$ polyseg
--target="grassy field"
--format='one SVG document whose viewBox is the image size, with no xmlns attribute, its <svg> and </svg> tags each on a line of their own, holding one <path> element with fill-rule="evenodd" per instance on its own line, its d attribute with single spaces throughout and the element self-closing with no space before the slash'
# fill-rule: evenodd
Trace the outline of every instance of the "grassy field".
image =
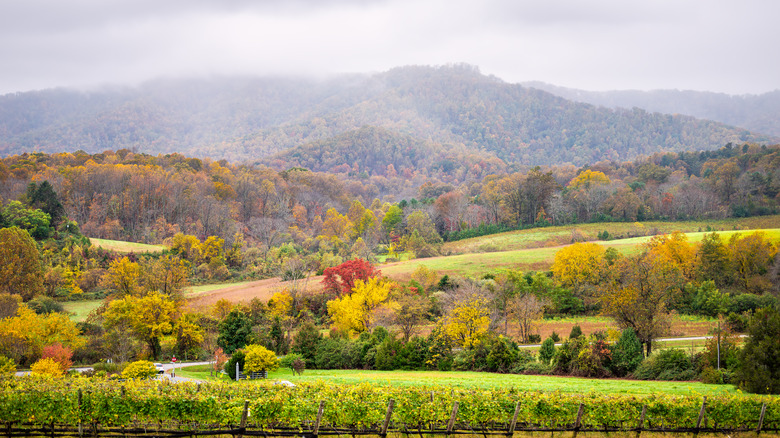
<svg viewBox="0 0 780 438">
<path fill-rule="evenodd" d="M 686 382 L 642 381 L 619 379 L 592 379 L 568 377 L 520 375 L 508 374 L 448 371 L 380 371 L 358 370 L 305 370 L 302 376 L 293 376 L 290 369 L 280 369 L 269 374 L 269 379 L 281 379 L 296 383 L 323 381 L 344 384 L 369 383 L 379 385 L 408 386 L 428 386 L 432 385 L 487 389 L 496 388 L 516 388 L 520 390 L 535 390 L 580 393 L 598 392 L 608 394 L 641 394 L 662 393 L 684 395 L 697 394 L 702 395 L 735 394 L 739 392 L 732 386 L 704 384 L 700 382 Z M 225 375 L 215 379 L 209 376 L 208 365 L 183 368 L 177 371 L 177 375 L 202 380 L 228 380 Z"/>
<path fill-rule="evenodd" d="M 487 273 L 495 273 L 508 269 L 527 271 L 532 270 L 537 271 L 549 269 L 560 246 L 549 247 L 503 250 L 496 249 L 490 252 L 480 252 L 422 259 L 379 265 L 383 274 L 397 280 L 408 280 L 412 272 L 422 265 L 443 274 L 479 277 Z M 518 235 L 524 235 L 525 241 L 530 242 L 530 238 L 525 231 L 534 231 L 530 236 L 543 241 L 546 230 L 553 234 L 560 232 L 559 227 L 551 227 L 538 230 L 528 230 L 469 239 L 473 245 L 484 247 L 480 242 L 491 245 L 503 236 L 508 242 L 516 241 Z M 612 247 L 624 254 L 632 254 L 641 250 L 641 244 L 648 242 L 654 236 L 643 236 L 623 239 L 593 242 L 608 247 Z M 755 231 L 764 231 L 768 238 L 776 242 L 780 242 L 780 223 L 775 223 L 773 228 L 753 230 L 725 231 L 717 231 L 725 241 L 737 233 L 745 234 Z M 686 233 L 690 242 L 700 242 L 707 232 L 696 232 Z M 603 229 L 614 224 L 587 224 Z M 511 243 L 501 247 L 513 247 Z"/>
<path fill-rule="evenodd" d="M 574 231 L 588 240 L 597 240 L 598 234 L 605 230 L 617 238 L 633 235 L 642 235 L 652 231 L 660 233 L 670 233 L 674 231 L 689 232 L 704 231 L 708 229 L 719 231 L 780 228 L 780 215 L 747 218 L 675 222 L 663 222 L 657 221 L 637 223 L 620 222 L 602 223 L 594 223 L 549 227 L 515 231 L 445 243 L 442 251 L 457 254 L 502 251 L 565 245 L 572 241 L 572 235 Z"/>
<path fill-rule="evenodd" d="M 134 252 L 135 253 L 153 253 L 160 252 L 166 248 L 161 245 L 153 245 L 138 243 L 105 239 L 89 238 L 92 245 L 108 250 L 124 253 Z"/>
<path fill-rule="evenodd" d="M 71 314 L 70 319 L 75 322 L 84 322 L 91 311 L 98 307 L 102 304 L 103 300 L 90 300 L 86 301 L 70 301 L 62 303 L 65 311 Z"/>
</svg>

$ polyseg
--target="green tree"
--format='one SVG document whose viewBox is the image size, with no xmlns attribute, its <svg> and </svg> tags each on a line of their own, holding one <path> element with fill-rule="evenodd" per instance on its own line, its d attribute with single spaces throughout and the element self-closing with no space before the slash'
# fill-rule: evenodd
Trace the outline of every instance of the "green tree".
<svg viewBox="0 0 780 438">
<path fill-rule="evenodd" d="M 224 349 L 225 354 L 231 354 L 235 351 L 246 346 L 249 342 L 250 336 L 252 333 L 252 322 L 250 317 L 240 310 L 234 308 L 218 326 L 218 333 L 217 344 Z"/>
<path fill-rule="evenodd" d="M 48 238 L 51 233 L 51 217 L 46 213 L 38 209 L 28 209 L 25 205 L 18 201 L 12 201 L 5 206 L 3 213 L 4 220 L 11 226 L 15 226 L 28 231 L 32 237 L 38 240 L 42 240 Z"/>
<path fill-rule="evenodd" d="M 548 366 L 555 355 L 556 350 L 555 341 L 551 337 L 547 337 L 542 343 L 538 355 L 538 361 Z"/>
<path fill-rule="evenodd" d="M 305 321 L 300 327 L 293 339 L 293 342 L 291 350 L 294 353 L 300 354 L 308 363 L 313 364 L 315 361 L 315 356 L 318 344 L 322 339 L 322 335 L 317 327 L 311 321 Z"/>
<path fill-rule="evenodd" d="M 735 374 L 735 379 L 739 386 L 748 392 L 764 394 L 780 394 L 780 342 L 780 310 L 773 308 L 765 308 L 757 311 L 751 319 L 748 329 L 748 337 L 739 356 L 739 365 Z"/>
<path fill-rule="evenodd" d="M 35 295 L 44 291 L 44 274 L 36 244 L 28 232 L 17 227 L 0 229 L 0 293 L 18 294 L 25 300 L 29 300 Z"/>
<path fill-rule="evenodd" d="M 632 328 L 626 328 L 621 332 L 621 336 L 612 348 L 612 355 L 611 370 L 617 376 L 621 377 L 633 372 L 637 368 L 644 358 L 643 349 L 642 345 L 636 334 Z"/>
</svg>

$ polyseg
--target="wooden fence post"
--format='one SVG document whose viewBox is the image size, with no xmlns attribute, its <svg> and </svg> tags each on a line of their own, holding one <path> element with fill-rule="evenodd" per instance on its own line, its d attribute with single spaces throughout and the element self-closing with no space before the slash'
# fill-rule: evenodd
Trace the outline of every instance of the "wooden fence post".
<svg viewBox="0 0 780 438">
<path fill-rule="evenodd" d="M 78 390 L 78 396 L 77 400 L 78 404 L 78 414 L 79 412 L 78 429 L 79 437 L 83 437 L 83 426 L 81 417 L 82 409 L 82 401 L 83 395 L 82 390 L 80 387 Z"/>
<path fill-rule="evenodd" d="M 703 401 L 697 421 L 696 428 L 698 433 L 698 429 L 700 429 L 702 421 L 703 421 L 705 413 L 706 403 L 706 395 L 703 399 Z"/>
<path fill-rule="evenodd" d="M 574 426 L 574 431 L 573 438 L 577 438 L 576 437 L 581 426 L 582 414 L 583 416 L 584 408 L 584 404 L 580 402 L 578 409 L 578 411 L 576 419 Z"/>
<path fill-rule="evenodd" d="M 387 430 L 392 416 L 394 405 L 394 399 L 390 399 L 388 405 L 386 416 L 383 423 L 381 432 L 381 436 L 384 437 L 387 435 Z"/>
<path fill-rule="evenodd" d="M 767 406 L 764 402 L 761 409 L 757 427 L 756 431 L 757 435 L 760 434 L 762 428 L 766 410 Z"/>
<path fill-rule="evenodd" d="M 320 426 L 322 417 L 323 415 L 325 402 L 324 401 L 320 401 L 318 412 L 314 426 L 313 432 L 313 436 L 318 436 Z"/>
<path fill-rule="evenodd" d="M 636 428 L 636 433 L 637 431 L 636 437 L 638 438 L 643 430 L 646 414 L 647 409 L 647 405 L 643 405 L 638 424 Z"/>
<path fill-rule="evenodd" d="M 515 411 L 508 431 L 507 436 L 510 437 L 514 434 L 521 404 L 522 403 L 518 401 L 516 405 Z"/>
<path fill-rule="evenodd" d="M 459 406 L 459 402 L 455 401 L 453 405 L 452 413 L 447 425 L 447 435 L 448 437 L 451 433 L 454 427 L 457 414 Z"/>
<path fill-rule="evenodd" d="M 244 406 L 240 423 L 239 427 L 240 429 L 240 433 L 236 435 L 237 437 L 238 438 L 242 438 L 243 434 L 246 430 L 246 425 L 247 421 L 248 413 L 249 400 L 245 400 Z"/>
</svg>

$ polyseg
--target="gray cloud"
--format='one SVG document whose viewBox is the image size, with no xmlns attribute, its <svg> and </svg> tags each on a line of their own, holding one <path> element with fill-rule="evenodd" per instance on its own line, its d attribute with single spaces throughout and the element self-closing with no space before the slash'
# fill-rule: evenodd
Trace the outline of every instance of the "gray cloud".
<svg viewBox="0 0 780 438">
<path fill-rule="evenodd" d="M 22 2 L 0 2 L 0 93 L 59 86 L 86 86 L 105 83 L 134 83 L 160 76 L 224 74 L 320 74 L 379 71 L 406 64 L 438 64 L 466 62 L 480 66 L 482 71 L 512 82 L 538 80 L 585 89 L 666 88 L 711 90 L 732 93 L 757 93 L 780 88 L 777 73 L 780 61 L 774 52 L 778 42 L 773 30 L 780 3 L 757 0 L 713 0 L 633 2 L 622 0 L 549 0 L 544 2 L 511 0 L 389 0 L 367 1 L 356 0 L 232 1 L 176 0 L 162 2 L 147 0 L 26 0 Z"/>
</svg>

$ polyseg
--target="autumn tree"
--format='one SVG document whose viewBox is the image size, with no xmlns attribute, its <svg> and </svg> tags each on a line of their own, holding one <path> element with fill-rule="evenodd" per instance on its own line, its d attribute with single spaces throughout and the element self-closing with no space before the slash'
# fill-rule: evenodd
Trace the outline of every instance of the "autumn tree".
<svg viewBox="0 0 780 438">
<path fill-rule="evenodd" d="M 713 280 L 718 287 L 722 287 L 730 284 L 733 280 L 733 274 L 731 270 L 731 254 L 729 249 L 720 237 L 718 233 L 713 232 L 709 234 L 704 235 L 696 254 L 696 276 L 699 281 Z"/>
<path fill-rule="evenodd" d="M 777 251 L 776 246 L 769 240 L 764 232 L 754 232 L 744 236 L 736 234 L 731 237 L 728 244 L 731 254 L 732 271 L 738 286 L 753 293 L 760 294 L 770 289 L 772 284 L 765 276 L 774 262 Z"/>
<path fill-rule="evenodd" d="M 191 352 L 194 356 L 204 339 L 204 330 L 198 323 L 196 316 L 192 314 L 183 314 L 176 322 L 172 332 L 176 334 L 176 343 L 175 345 L 178 356 L 187 358 Z"/>
<path fill-rule="evenodd" d="M 124 325 L 130 326 L 134 337 L 147 345 L 151 358 L 157 359 L 161 353 L 160 338 L 165 334 L 171 333 L 178 308 L 174 301 L 157 292 L 151 292 L 143 297 L 128 296 L 111 302 L 103 316 L 109 328 Z"/>
<path fill-rule="evenodd" d="M 244 372 L 276 371 L 279 367 L 280 361 L 273 352 L 260 345 L 249 345 L 244 348 L 245 353 Z"/>
<path fill-rule="evenodd" d="M 144 285 L 146 290 L 151 291 L 157 291 L 166 296 L 178 301 L 183 300 L 183 290 L 189 281 L 189 269 L 186 262 L 179 257 L 167 254 L 158 258 L 148 260 L 142 265 Z"/>
<path fill-rule="evenodd" d="M 376 277 L 372 277 L 365 281 L 357 279 L 351 294 L 343 296 L 327 303 L 328 311 L 334 326 L 348 333 L 361 333 L 371 329 L 374 318 L 374 312 L 388 301 L 393 284 L 382 280 Z"/>
<path fill-rule="evenodd" d="M 396 299 L 397 305 L 394 311 L 394 322 L 400 329 L 404 339 L 404 342 L 408 342 L 411 337 L 416 333 L 420 325 L 425 319 L 428 307 L 428 300 L 418 295 L 410 294 L 400 296 Z"/>
<path fill-rule="evenodd" d="M 20 304 L 17 309 L 15 316 L 3 318 L 0 322 L 0 354 L 13 358 L 18 363 L 30 363 L 41 356 L 44 346 L 58 344 L 74 349 L 84 345 L 84 340 L 75 324 L 65 315 L 57 312 L 41 315 L 36 313 L 26 305 Z"/>
<path fill-rule="evenodd" d="M 593 243 L 582 243 L 578 242 L 560 249 L 556 254 L 551 269 L 556 279 L 563 285 L 572 288 L 578 295 L 588 295 L 593 286 L 599 284 L 605 274 L 604 257 L 606 251 L 603 246 Z"/>
<path fill-rule="evenodd" d="M 44 273 L 41 265 L 40 258 L 36 244 L 28 232 L 17 227 L 0 229 L 0 293 L 11 294 L 18 294 L 25 300 L 31 299 L 35 294 L 42 293 L 44 289 L 43 285 Z"/>
<path fill-rule="evenodd" d="M 509 300 L 509 308 L 508 315 L 518 323 L 518 336 L 524 342 L 528 342 L 531 335 L 536 328 L 535 326 L 543 317 L 545 302 L 532 293 L 517 294 Z"/>
<path fill-rule="evenodd" d="M 674 265 L 678 268 L 687 280 L 693 280 L 695 277 L 695 266 L 696 246 L 689 243 L 687 235 L 678 231 L 674 231 L 671 235 L 666 235 L 654 236 L 647 245 L 650 252 L 657 254 L 662 262 Z"/>
<path fill-rule="evenodd" d="M 140 293 L 141 268 L 139 264 L 131 261 L 126 256 L 119 259 L 112 261 L 106 273 L 106 282 L 123 297 L 130 296 Z"/>
<path fill-rule="evenodd" d="M 676 290 L 680 289 L 685 282 L 681 270 L 677 267 L 667 263 L 657 254 L 650 252 L 644 252 L 639 255 L 621 258 L 609 271 L 609 277 L 600 287 L 600 299 L 603 313 L 612 317 L 622 329 L 632 328 L 644 346 L 648 357 L 651 353 L 653 340 L 669 331 L 670 326 L 666 304 Z"/>
<path fill-rule="evenodd" d="M 342 296 L 350 293 L 354 287 L 357 280 L 366 281 L 373 277 L 379 276 L 382 273 L 367 261 L 362 259 L 355 259 L 343 263 L 337 266 L 325 269 L 322 283 L 326 292 L 338 296 Z"/>
<path fill-rule="evenodd" d="M 466 284 L 450 291 L 446 299 L 447 310 L 443 322 L 443 330 L 454 345 L 469 349 L 479 344 L 483 335 L 487 333 L 490 320 L 490 302 L 484 290 L 479 286 L 472 284 Z"/>
</svg>

